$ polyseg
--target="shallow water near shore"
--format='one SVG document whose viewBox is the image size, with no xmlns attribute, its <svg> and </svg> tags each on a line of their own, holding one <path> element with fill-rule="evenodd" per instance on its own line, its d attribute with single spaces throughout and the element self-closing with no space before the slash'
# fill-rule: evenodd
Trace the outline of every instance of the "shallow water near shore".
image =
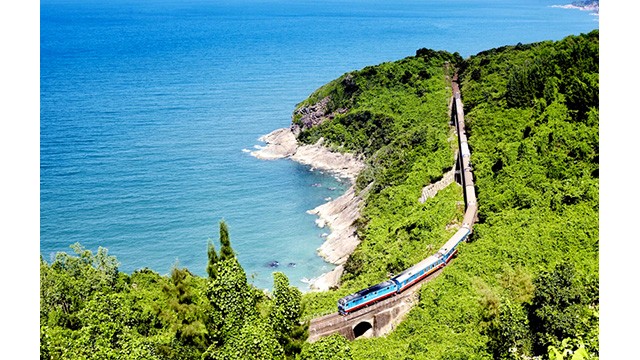
<svg viewBox="0 0 640 360">
<path fill-rule="evenodd" d="M 97 0 L 89 2 L 70 0 L 42 0 L 41 5 L 41 150 L 40 154 L 41 218 L 40 252 L 48 262 L 57 251 L 68 251 L 75 241 L 94 251 L 101 245 L 120 260 L 122 272 L 148 267 L 164 275 L 175 264 L 189 268 L 194 274 L 205 275 L 207 238 L 218 239 L 218 222 L 223 218 L 229 225 L 232 244 L 251 281 L 260 288 L 272 287 L 272 271 L 282 271 L 303 291 L 308 286 L 304 281 L 334 268 L 315 255 L 328 229 L 319 229 L 306 211 L 342 194 L 349 184 L 289 160 L 264 161 L 249 156 L 260 136 L 289 124 L 294 106 L 321 85 L 353 69 L 410 56 L 420 47 L 458 52 L 464 57 L 493 47 L 565 37 L 598 28 L 597 18 L 581 11 L 553 8 L 559 1 L 324 1 L 259 1 Z M 268 266 L 277 260 L 279 267 Z"/>
</svg>

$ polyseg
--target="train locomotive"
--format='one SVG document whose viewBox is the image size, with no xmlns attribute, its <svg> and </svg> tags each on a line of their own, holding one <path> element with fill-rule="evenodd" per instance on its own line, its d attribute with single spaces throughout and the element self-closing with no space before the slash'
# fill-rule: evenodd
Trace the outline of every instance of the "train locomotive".
<svg viewBox="0 0 640 360">
<path fill-rule="evenodd" d="M 399 294 L 418 282 L 445 266 L 457 252 L 457 245 L 466 239 L 471 232 L 468 225 L 463 225 L 445 244 L 436 254 L 430 256 L 388 280 L 352 294 L 345 296 L 338 301 L 338 312 L 342 315 L 346 315 L 360 309 L 392 296 Z"/>
<path fill-rule="evenodd" d="M 459 150 L 458 155 L 458 162 L 461 166 L 461 180 L 464 191 L 465 202 L 466 208 L 461 228 L 442 246 L 436 254 L 430 256 L 388 280 L 344 297 L 338 300 L 338 312 L 343 316 L 385 299 L 399 294 L 418 282 L 445 266 L 457 252 L 457 247 L 459 243 L 466 240 L 472 231 L 472 226 L 477 214 L 477 206 L 470 157 L 470 151 L 467 140 L 464 122 L 464 115 L 458 87 L 454 82 L 453 86 L 454 92 L 452 107 L 452 120 L 457 130 Z"/>
</svg>

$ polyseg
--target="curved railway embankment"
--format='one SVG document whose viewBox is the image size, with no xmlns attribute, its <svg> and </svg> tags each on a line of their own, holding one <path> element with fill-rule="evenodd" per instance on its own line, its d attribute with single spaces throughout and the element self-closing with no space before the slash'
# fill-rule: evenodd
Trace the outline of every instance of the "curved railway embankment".
<svg viewBox="0 0 640 360">
<path fill-rule="evenodd" d="M 310 324 L 308 341 L 313 342 L 320 338 L 337 332 L 342 334 L 348 339 L 355 339 L 361 335 L 376 336 L 382 335 L 391 330 L 411 308 L 417 301 L 416 294 L 422 283 L 429 281 L 441 273 L 443 268 L 439 268 L 437 271 L 417 282 L 409 288 L 396 295 L 377 302 L 371 305 L 348 314 L 342 315 L 337 312 L 312 319 Z M 451 122 L 457 131 L 458 148 L 456 162 L 456 176 L 463 189 L 465 211 L 461 227 L 465 227 L 472 232 L 473 224 L 477 219 L 478 204 L 475 191 L 470 149 L 468 144 L 464 118 L 463 105 L 461 99 L 457 75 L 455 75 L 452 81 Z M 368 329 L 360 334 L 362 328 Z"/>
</svg>

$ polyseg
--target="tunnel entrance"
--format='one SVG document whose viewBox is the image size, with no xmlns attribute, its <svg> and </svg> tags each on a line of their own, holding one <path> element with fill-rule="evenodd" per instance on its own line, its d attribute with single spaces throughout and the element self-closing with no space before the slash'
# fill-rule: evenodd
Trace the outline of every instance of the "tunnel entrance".
<svg viewBox="0 0 640 360">
<path fill-rule="evenodd" d="M 354 334 L 354 338 L 357 338 L 362 336 L 367 337 L 371 337 L 373 334 L 373 328 L 372 324 L 366 321 L 364 321 L 359 323 L 353 328 Z"/>
</svg>

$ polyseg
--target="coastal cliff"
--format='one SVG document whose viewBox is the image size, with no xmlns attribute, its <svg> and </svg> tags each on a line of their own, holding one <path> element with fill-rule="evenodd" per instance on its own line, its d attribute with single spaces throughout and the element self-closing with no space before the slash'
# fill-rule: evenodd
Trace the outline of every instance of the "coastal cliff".
<svg viewBox="0 0 640 360">
<path fill-rule="evenodd" d="M 323 139 L 319 139 L 315 144 L 310 145 L 300 144 L 296 138 L 293 130 L 289 128 L 281 128 L 259 138 L 259 140 L 267 145 L 251 153 L 251 155 L 264 160 L 270 160 L 288 158 L 316 169 L 324 170 L 337 176 L 353 182 L 359 173 L 365 166 L 361 158 L 349 153 L 341 153 L 332 151 L 323 145 Z"/>
<path fill-rule="evenodd" d="M 318 254 L 327 261 L 338 266 L 331 271 L 312 280 L 310 286 L 312 290 L 324 291 L 338 285 L 340 277 L 344 269 L 344 263 L 359 243 L 354 222 L 359 218 L 365 192 L 356 195 L 355 179 L 365 166 L 361 158 L 349 153 L 341 153 L 332 151 L 323 145 L 323 139 L 318 140 L 315 144 L 305 145 L 298 142 L 294 133 L 296 127 L 278 129 L 260 138 L 266 145 L 250 154 L 260 159 L 269 160 L 287 158 L 320 170 L 326 171 L 349 181 L 352 185 L 344 194 L 307 212 L 319 216 L 316 222 L 319 227 L 329 227 L 331 231 L 326 240 L 318 250 Z"/>
<path fill-rule="evenodd" d="M 366 227 L 370 219 L 363 211 L 367 206 L 365 198 L 382 196 L 392 186 L 403 181 L 417 160 L 429 155 L 431 163 L 421 165 L 411 188 L 421 189 L 442 178 L 451 168 L 453 155 L 448 142 L 448 98 L 450 94 L 449 80 L 443 73 L 447 63 L 454 63 L 460 60 L 460 55 L 420 48 L 414 56 L 392 63 L 386 63 L 347 73 L 319 88 L 297 106 L 292 115 L 292 125 L 288 128 L 278 129 L 259 138 L 265 145 L 250 154 L 264 160 L 287 158 L 350 180 L 351 186 L 342 196 L 307 212 L 318 216 L 317 226 L 330 228 L 331 232 L 318 250 L 319 256 L 338 267 L 312 280 L 311 289 L 324 291 L 335 287 L 359 269 L 359 255 L 352 259 L 361 242 L 357 232 Z M 445 181 L 426 189 L 422 202 L 449 184 L 450 176 L 445 176 Z M 388 271 L 405 266 L 399 262 L 380 274 L 383 278 Z M 418 204 L 419 192 L 410 196 Z M 386 108 L 379 105 L 392 102 L 394 107 Z"/>
</svg>

